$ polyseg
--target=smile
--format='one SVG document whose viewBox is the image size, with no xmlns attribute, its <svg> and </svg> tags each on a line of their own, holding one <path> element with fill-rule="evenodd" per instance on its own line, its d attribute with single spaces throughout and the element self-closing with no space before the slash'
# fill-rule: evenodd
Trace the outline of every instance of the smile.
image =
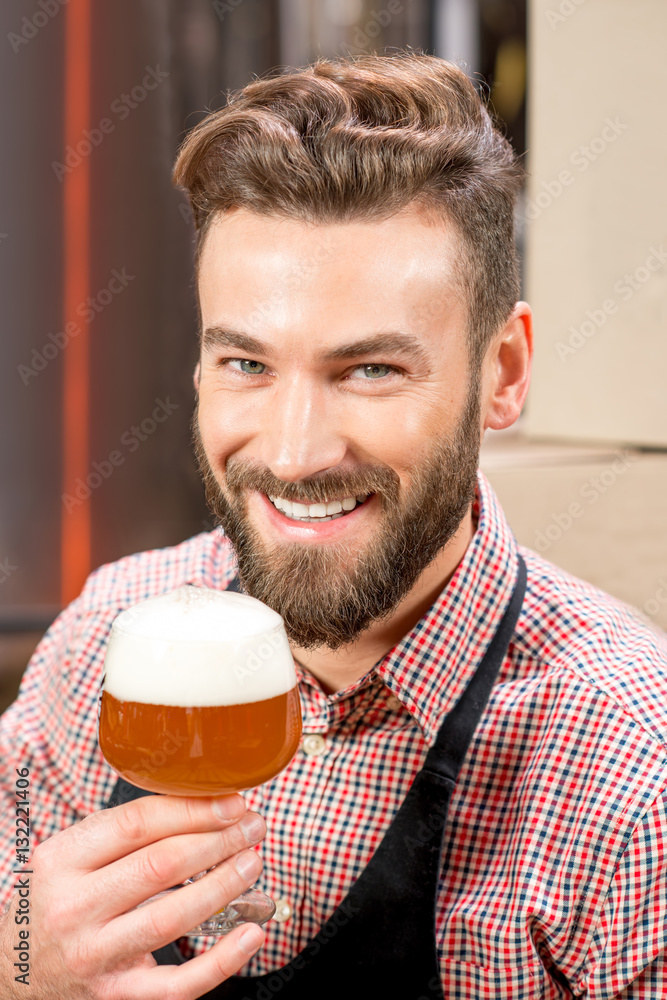
<svg viewBox="0 0 667 1000">
<path fill-rule="evenodd" d="M 320 523 L 342 517 L 349 513 L 368 499 L 368 495 L 349 497 L 322 502 L 308 504 L 284 499 L 279 497 L 269 495 L 268 498 L 274 506 L 285 516 L 291 520 Z"/>
</svg>

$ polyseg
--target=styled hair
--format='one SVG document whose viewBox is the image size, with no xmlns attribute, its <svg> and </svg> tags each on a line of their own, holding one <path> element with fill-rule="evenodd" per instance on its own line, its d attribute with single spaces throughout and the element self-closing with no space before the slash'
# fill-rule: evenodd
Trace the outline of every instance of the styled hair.
<svg viewBox="0 0 667 1000">
<path fill-rule="evenodd" d="M 188 192 L 197 233 L 196 270 L 210 222 L 220 213 L 235 207 L 312 223 L 383 220 L 414 202 L 431 218 L 453 224 L 459 238 L 456 274 L 467 304 L 471 359 L 479 365 L 491 338 L 506 321 L 520 295 L 518 259 L 514 238 L 514 206 L 524 172 L 513 149 L 497 127 L 471 81 L 457 65 L 428 54 L 400 51 L 394 54 L 320 59 L 303 68 L 286 70 L 256 79 L 242 89 L 228 94 L 227 106 L 208 116 L 185 137 L 174 166 L 173 182 Z"/>
</svg>

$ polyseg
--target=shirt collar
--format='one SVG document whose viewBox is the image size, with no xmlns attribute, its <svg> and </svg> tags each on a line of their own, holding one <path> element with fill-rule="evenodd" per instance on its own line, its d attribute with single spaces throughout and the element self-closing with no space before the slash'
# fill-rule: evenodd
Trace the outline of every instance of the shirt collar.
<svg viewBox="0 0 667 1000">
<path fill-rule="evenodd" d="M 433 605 L 414 627 L 373 669 L 416 720 L 430 743 L 434 740 L 445 716 L 461 695 L 488 647 L 511 597 L 518 574 L 518 558 L 517 545 L 497 499 L 485 476 L 479 470 L 477 492 L 472 514 L 477 518 L 477 529 L 456 571 Z"/>
</svg>

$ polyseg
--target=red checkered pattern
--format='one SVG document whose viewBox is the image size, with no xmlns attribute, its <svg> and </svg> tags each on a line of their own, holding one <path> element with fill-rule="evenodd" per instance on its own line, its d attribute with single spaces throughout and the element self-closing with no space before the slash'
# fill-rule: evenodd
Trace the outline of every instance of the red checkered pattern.
<svg viewBox="0 0 667 1000">
<path fill-rule="evenodd" d="M 665 954 L 667 930 L 667 650 L 665 642 L 616 601 L 524 550 L 529 583 L 519 623 L 492 697 L 470 747 L 450 806 L 436 916 L 436 932 L 445 994 L 449 999 L 667 997 Z M 246 794 L 248 804 L 266 817 L 269 833 L 261 848 L 266 870 L 257 886 L 290 904 L 291 918 L 269 925 L 267 943 L 242 971 L 254 976 L 280 968 L 302 950 L 366 865 L 395 814 L 445 716 L 476 668 L 509 600 L 517 573 L 517 547 L 489 484 L 480 473 L 474 538 L 452 580 L 415 628 L 361 679 L 336 695 L 325 695 L 313 677 L 298 669 L 305 733 L 324 736 L 324 753 L 308 755 L 303 748 L 279 777 Z M 235 574 L 234 556 L 220 528 L 172 548 L 133 555 L 93 572 L 82 593 L 56 620 L 31 659 L 16 702 L 0 720 L 0 904 L 9 897 L 12 883 L 14 767 L 30 766 L 32 779 L 33 845 L 106 804 L 117 779 L 96 745 L 96 720 L 105 646 L 114 615 L 135 602 L 187 582 L 224 589 Z M 193 937 L 180 942 L 186 956 L 201 952 L 213 939 Z"/>
</svg>

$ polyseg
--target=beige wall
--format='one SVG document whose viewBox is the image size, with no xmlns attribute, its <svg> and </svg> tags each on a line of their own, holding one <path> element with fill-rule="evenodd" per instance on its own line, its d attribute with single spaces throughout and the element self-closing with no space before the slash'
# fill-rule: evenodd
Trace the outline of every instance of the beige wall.
<svg viewBox="0 0 667 1000">
<path fill-rule="evenodd" d="M 650 624 L 667 631 L 667 505 L 662 499 L 667 496 L 667 455 L 641 452 L 631 448 L 528 442 L 516 428 L 501 432 L 487 432 L 480 463 L 497 494 L 517 540 L 560 567 L 636 608 Z"/>
<path fill-rule="evenodd" d="M 667 2 L 657 0 L 529 0 L 529 71 L 528 168 L 531 174 L 526 204 L 527 298 L 535 310 L 536 350 L 534 377 L 526 415 L 528 432 L 535 437 L 667 446 L 667 102 L 665 98 L 667 35 Z"/>
</svg>

